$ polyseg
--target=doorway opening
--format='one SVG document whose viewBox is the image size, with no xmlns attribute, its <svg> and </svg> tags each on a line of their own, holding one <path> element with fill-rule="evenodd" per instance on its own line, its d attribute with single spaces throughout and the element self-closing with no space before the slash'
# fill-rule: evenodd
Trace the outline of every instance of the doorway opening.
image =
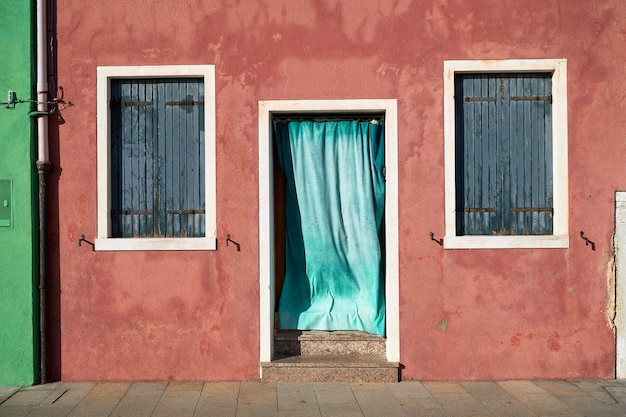
<svg viewBox="0 0 626 417">
<path fill-rule="evenodd" d="M 358 331 L 385 337 L 384 260 L 384 114 L 324 115 L 295 114 L 272 117 L 274 149 L 273 155 L 274 175 L 275 294 L 277 319 L 276 330 Z"/>
<path fill-rule="evenodd" d="M 260 255 L 260 362 L 272 361 L 275 329 L 280 325 L 275 318 L 279 299 L 284 286 L 282 278 L 285 274 L 285 255 L 288 251 L 285 247 L 285 193 L 281 191 L 284 187 L 284 175 L 281 171 L 274 134 L 274 122 L 281 120 L 303 120 L 310 121 L 329 120 L 336 121 L 345 120 L 370 121 L 374 118 L 384 122 L 381 126 L 384 136 L 384 212 L 380 231 L 384 249 L 381 260 L 383 281 L 381 292 L 384 296 L 382 331 L 386 338 L 386 356 L 389 361 L 399 361 L 398 261 L 397 176 L 397 119 L 396 100 L 304 100 L 282 101 L 260 101 L 259 106 L 259 170 L 260 227 L 259 231 Z"/>
</svg>

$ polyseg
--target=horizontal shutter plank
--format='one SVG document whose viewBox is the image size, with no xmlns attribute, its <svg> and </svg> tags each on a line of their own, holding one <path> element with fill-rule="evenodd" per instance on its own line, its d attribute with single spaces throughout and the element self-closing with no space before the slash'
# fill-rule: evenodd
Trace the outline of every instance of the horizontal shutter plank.
<svg viewBox="0 0 626 417">
<path fill-rule="evenodd" d="M 184 101 L 166 101 L 165 104 L 167 106 L 190 106 L 203 105 L 205 101 L 201 100 L 188 100 Z"/>
<path fill-rule="evenodd" d="M 455 209 L 459 212 L 472 213 L 487 213 L 496 212 L 496 208 L 480 208 L 464 207 L 463 208 L 459 208 Z"/>
<path fill-rule="evenodd" d="M 153 103 L 150 101 L 111 101 L 110 104 L 111 107 L 140 107 L 151 106 Z"/>
<path fill-rule="evenodd" d="M 154 211 L 146 210 L 111 210 L 111 215 L 114 216 L 139 215 L 152 215 Z"/>
<path fill-rule="evenodd" d="M 196 210 L 169 210 L 169 209 L 165 212 L 168 214 L 205 214 L 205 210 L 204 209 Z"/>
<path fill-rule="evenodd" d="M 496 102 L 496 98 L 494 97 L 474 97 L 468 96 L 460 97 L 454 96 L 455 100 L 461 100 L 465 102 Z"/>
</svg>

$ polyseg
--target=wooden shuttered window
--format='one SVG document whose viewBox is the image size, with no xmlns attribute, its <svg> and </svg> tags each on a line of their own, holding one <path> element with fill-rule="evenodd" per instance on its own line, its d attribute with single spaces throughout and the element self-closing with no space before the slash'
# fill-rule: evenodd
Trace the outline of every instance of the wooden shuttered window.
<svg viewBox="0 0 626 417">
<path fill-rule="evenodd" d="M 147 79 L 111 79 L 111 209 L 112 237 L 205 237 L 205 174 L 204 87 L 203 78 L 160 79 L 151 78 Z"/>
<path fill-rule="evenodd" d="M 468 235 L 551 235 L 553 231 L 553 171 L 552 126 L 552 73 L 483 74 L 455 74 L 456 174 L 456 232 L 457 236 Z"/>
</svg>

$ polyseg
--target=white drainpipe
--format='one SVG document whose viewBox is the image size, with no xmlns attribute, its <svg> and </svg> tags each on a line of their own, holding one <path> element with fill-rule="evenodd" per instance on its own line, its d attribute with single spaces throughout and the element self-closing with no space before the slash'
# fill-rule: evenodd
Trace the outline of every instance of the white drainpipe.
<svg viewBox="0 0 626 417">
<path fill-rule="evenodd" d="M 37 0 L 37 81 L 36 85 L 37 91 L 37 112 L 47 112 L 49 99 L 48 90 L 48 75 L 47 71 L 48 61 L 47 14 L 46 0 Z M 48 144 L 48 117 L 38 116 L 38 162 L 45 162 L 49 163 Z"/>
</svg>

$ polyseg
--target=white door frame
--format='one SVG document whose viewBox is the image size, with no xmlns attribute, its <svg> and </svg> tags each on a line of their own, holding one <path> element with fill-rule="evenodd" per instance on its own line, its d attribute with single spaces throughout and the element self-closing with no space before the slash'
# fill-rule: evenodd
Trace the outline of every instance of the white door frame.
<svg viewBox="0 0 626 417">
<path fill-rule="evenodd" d="M 399 272 L 398 249 L 398 210 L 397 101 L 393 99 L 355 99 L 353 100 L 281 100 L 259 101 L 258 125 L 259 131 L 259 256 L 260 262 L 259 291 L 260 321 L 260 362 L 272 361 L 274 337 L 273 338 L 275 297 L 274 282 L 274 210 L 273 169 L 272 114 L 293 113 L 313 114 L 317 112 L 330 113 L 385 113 L 385 234 L 385 271 L 386 327 L 386 354 L 388 362 L 400 362 L 399 323 Z"/>
</svg>

